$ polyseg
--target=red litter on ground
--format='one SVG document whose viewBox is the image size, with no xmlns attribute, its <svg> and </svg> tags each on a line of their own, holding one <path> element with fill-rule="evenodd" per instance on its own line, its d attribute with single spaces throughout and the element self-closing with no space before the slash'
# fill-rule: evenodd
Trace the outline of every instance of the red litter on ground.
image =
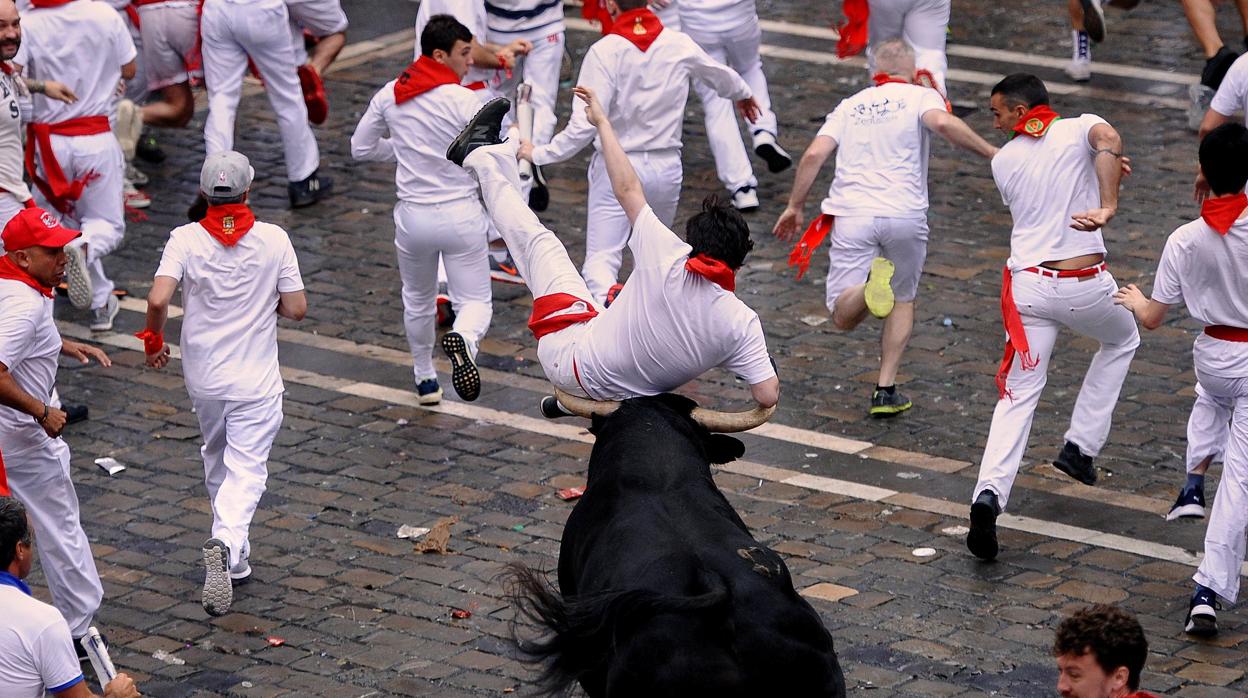
<svg viewBox="0 0 1248 698">
<path fill-rule="evenodd" d="M 278 647 L 284 645 L 286 641 L 284 638 L 274 636 L 266 637 L 267 644 L 272 647 Z"/>
<path fill-rule="evenodd" d="M 586 487 L 580 486 L 564 489 L 558 491 L 557 496 L 564 501 L 576 499 L 584 495 Z"/>
<path fill-rule="evenodd" d="M 452 618 L 457 619 L 466 619 L 472 617 L 472 612 L 462 609 L 454 608 L 456 609 L 452 609 L 451 614 Z"/>
</svg>

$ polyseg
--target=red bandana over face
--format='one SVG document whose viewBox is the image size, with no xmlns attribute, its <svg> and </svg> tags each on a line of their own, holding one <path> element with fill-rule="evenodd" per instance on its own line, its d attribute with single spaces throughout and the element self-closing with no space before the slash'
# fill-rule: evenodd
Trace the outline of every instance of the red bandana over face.
<svg viewBox="0 0 1248 698">
<path fill-rule="evenodd" d="M 429 57 L 423 55 L 405 69 L 396 81 L 394 89 L 396 104 L 401 104 L 417 96 L 440 86 L 450 84 L 460 84 L 460 78 L 451 68 Z"/>
<path fill-rule="evenodd" d="M 238 243 L 255 224 L 255 216 L 246 204 L 228 204 L 209 207 L 207 216 L 199 222 L 216 240 L 226 247 L 231 247 Z"/>
<path fill-rule="evenodd" d="M 1206 223 L 1221 235 L 1226 235 L 1235 222 L 1248 206 L 1248 195 L 1242 192 L 1237 194 L 1207 198 L 1202 204 L 1201 217 Z"/>
<path fill-rule="evenodd" d="M 25 270 L 20 267 L 7 256 L 0 256 L 0 279 L 16 280 L 26 284 L 39 292 L 49 298 L 53 298 L 53 288 L 45 286 Z"/>
<path fill-rule="evenodd" d="M 632 43 L 644 53 L 658 37 L 664 28 L 660 20 L 652 11 L 644 7 L 625 12 L 619 15 L 609 33 L 621 36 Z"/>
<path fill-rule="evenodd" d="M 1034 138 L 1040 138 L 1046 133 L 1051 124 L 1061 117 L 1047 105 L 1038 105 L 1025 113 L 1012 130 L 1016 133 Z"/>
<path fill-rule="evenodd" d="M 688 259 L 685 265 L 685 270 L 702 277 L 718 285 L 725 290 L 730 292 L 735 291 L 735 273 L 727 264 L 722 261 L 703 254 L 699 254 Z"/>
</svg>

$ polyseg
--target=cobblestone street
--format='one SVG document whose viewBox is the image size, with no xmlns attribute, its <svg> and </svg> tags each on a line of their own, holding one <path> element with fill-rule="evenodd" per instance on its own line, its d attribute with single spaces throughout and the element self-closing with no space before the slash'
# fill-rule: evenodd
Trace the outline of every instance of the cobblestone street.
<svg viewBox="0 0 1248 698">
<path fill-rule="evenodd" d="M 280 326 L 286 417 L 271 458 L 268 488 L 251 530 L 253 579 L 237 589 L 232 613 L 212 619 L 200 607 L 200 549 L 212 521 L 199 456 L 200 434 L 176 360 L 162 373 L 145 368 L 137 332 L 163 243 L 194 196 L 203 150 L 203 110 L 186 130 L 156 132 L 170 158 L 158 166 L 141 163 L 154 204 L 104 264 L 130 293 L 113 333 L 91 335 L 82 314 L 60 301 L 56 313 L 64 335 L 101 343 L 115 362 L 109 370 L 62 363 L 58 380 L 65 401 L 89 404 L 92 419 L 66 430 L 83 517 L 106 588 L 98 624 L 110 642 L 114 662 L 149 696 L 489 696 L 530 694 L 533 672 L 517 659 L 511 640 L 513 612 L 496 577 L 508 561 L 553 571 L 564 521 L 576 502 L 560 500 L 558 490 L 583 484 L 592 438 L 583 420 L 545 421 L 535 408 L 547 385 L 526 322 L 532 300 L 524 287 L 495 284 L 494 321 L 481 349 L 483 396 L 470 405 L 448 395 L 437 408 L 417 407 L 404 329 L 393 238 L 394 165 L 353 164 L 347 140 L 373 93 L 411 61 L 414 3 L 401 0 L 346 1 L 359 31 L 326 80 L 332 114 L 316 132 L 336 194 L 313 209 L 288 210 L 281 145 L 270 106 L 256 87 L 243 96 L 237 145 L 257 170 L 252 200 L 258 218 L 289 229 L 308 289 L 308 319 Z M 746 456 L 719 469 L 715 479 L 759 539 L 779 552 L 832 633 L 852 692 L 893 696 L 1052 695 L 1057 675 L 1050 651 L 1055 625 L 1075 608 L 1094 601 L 1120 604 L 1140 616 L 1151 647 L 1142 687 L 1158 694 L 1209 697 L 1248 695 L 1248 614 L 1240 607 L 1219 612 L 1220 635 L 1200 642 L 1182 632 L 1204 522 L 1162 520 L 1183 478 L 1184 428 L 1195 390 L 1190 347 L 1198 327 L 1179 308 L 1158 331 L 1146 332 L 1119 401 L 1097 488 L 1075 484 L 1049 464 L 1060 448 L 1076 392 L 1095 344 L 1063 333 L 1003 530 L 1000 560 L 981 564 L 964 548 L 965 518 L 996 395 L 993 379 L 1001 355 L 1000 270 L 1008 253 L 1010 219 L 987 168 L 936 139 L 931 157 L 931 243 L 901 381 L 916 407 L 893 421 L 870 420 L 866 412 L 878 362 L 878 323 L 838 333 L 822 303 L 827 258 L 820 253 L 800 283 L 786 265 L 790 247 L 769 235 L 793 178 L 756 165 L 763 205 L 749 217 L 756 247 L 738 278 L 738 293 L 762 318 L 785 391 L 773 423 L 746 436 Z M 1125 182 L 1120 213 L 1104 234 L 1114 277 L 1148 289 L 1166 235 L 1198 213 L 1190 198 L 1197 139 L 1183 127 L 1187 85 L 1202 65 L 1178 3 L 1145 3 L 1130 13 L 1108 10 L 1110 37 L 1096 50 L 1093 82 L 1077 88 L 1061 74 L 1070 36 L 1063 4 L 954 2 L 950 41 L 952 100 L 980 107 L 966 121 L 994 144 L 987 89 L 1006 72 L 1034 71 L 1049 83 L 1059 113 L 1098 113 L 1121 130 L 1135 173 Z M 831 108 L 866 82 L 860 63 L 838 64 L 826 27 L 839 19 L 838 3 L 760 0 L 765 62 L 787 149 L 797 158 Z M 542 219 L 583 259 L 587 153 L 548 171 L 553 203 Z M 691 97 L 685 120 L 685 176 L 677 229 L 705 196 L 719 191 L 697 100 Z M 684 391 L 706 405 L 739 409 L 749 392 L 729 374 L 716 371 Z M 448 554 L 420 554 L 396 534 L 400 526 L 428 527 L 453 516 Z M 569 6 L 568 47 L 575 67 L 596 35 Z M 1233 7 L 1221 10 L 1227 42 L 1239 43 Z M 92 462 L 107 455 L 127 466 L 113 477 Z M 813 191 L 827 191 L 829 166 Z M 560 95 L 561 124 L 571 99 Z"/>
</svg>

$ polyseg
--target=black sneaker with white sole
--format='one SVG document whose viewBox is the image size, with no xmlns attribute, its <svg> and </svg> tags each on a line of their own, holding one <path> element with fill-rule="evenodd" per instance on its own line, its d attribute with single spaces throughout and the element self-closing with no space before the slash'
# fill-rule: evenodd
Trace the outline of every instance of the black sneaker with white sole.
<svg viewBox="0 0 1248 698">
<path fill-rule="evenodd" d="M 202 557 L 205 568 L 205 579 L 202 592 L 201 602 L 204 609 L 209 615 L 220 616 L 228 612 L 232 604 L 233 592 L 229 566 L 229 548 L 222 540 L 210 537 L 202 546 Z"/>
<path fill-rule="evenodd" d="M 559 402 L 554 395 L 543 396 L 540 402 L 540 410 L 542 415 L 548 419 L 557 419 L 565 417 L 576 416 L 571 412 L 567 411 Z"/>
<path fill-rule="evenodd" d="M 997 557 L 999 550 L 995 522 L 1000 512 L 1000 508 L 995 493 L 990 490 L 983 490 L 977 497 L 970 510 L 970 529 L 967 535 L 966 542 L 968 549 L 977 557 L 986 561 L 992 561 Z"/>
<path fill-rule="evenodd" d="M 1092 457 L 1083 454 L 1077 445 L 1072 442 L 1067 441 L 1053 464 L 1059 470 L 1082 483 L 1090 486 L 1096 484 L 1097 476 Z"/>
<path fill-rule="evenodd" d="M 550 200 L 549 189 L 541 167 L 532 163 L 532 185 L 529 195 L 529 205 L 530 209 L 536 212 L 543 212 L 547 210 Z"/>
<path fill-rule="evenodd" d="M 292 208 L 300 208 L 314 205 L 333 191 L 333 182 L 331 178 L 320 176 L 318 172 L 313 172 L 310 176 L 301 181 L 288 183 L 288 197 Z"/>
<path fill-rule="evenodd" d="M 1210 589 L 1198 584 L 1195 592 L 1189 603 L 1189 611 L 1186 618 L 1185 631 L 1188 634 L 1201 637 L 1210 637 L 1217 634 L 1216 612 L 1218 605 L 1216 594 Z"/>
<path fill-rule="evenodd" d="M 778 143 L 774 135 L 761 130 L 755 137 L 754 153 L 767 163 L 769 173 L 779 173 L 792 166 L 792 158 Z"/>
<path fill-rule="evenodd" d="M 498 97 L 487 102 L 465 126 L 449 146 L 445 157 L 452 162 L 461 166 L 469 153 L 479 147 L 501 143 L 500 132 L 503 119 L 510 110 L 510 102 L 507 98 Z"/>
<path fill-rule="evenodd" d="M 1167 522 L 1182 518 L 1204 519 L 1206 515 L 1204 491 L 1195 487 L 1183 487 L 1166 517 Z"/>
<path fill-rule="evenodd" d="M 460 398 L 466 401 L 475 401 L 479 395 L 481 386 L 479 373 L 474 361 L 468 350 L 467 343 L 459 332 L 449 332 L 442 338 L 442 347 L 452 364 L 452 384 Z"/>
</svg>

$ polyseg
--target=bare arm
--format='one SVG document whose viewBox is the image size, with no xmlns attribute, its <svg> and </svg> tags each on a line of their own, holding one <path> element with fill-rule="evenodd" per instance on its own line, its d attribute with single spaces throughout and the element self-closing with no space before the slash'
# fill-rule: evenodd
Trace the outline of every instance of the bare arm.
<svg viewBox="0 0 1248 698">
<path fill-rule="evenodd" d="M 103 698 L 136 698 L 141 696 L 132 678 L 124 673 L 119 673 L 106 686 Z M 54 694 L 58 698 L 101 698 L 96 694 L 92 693 L 84 680 L 77 683 L 69 688 Z"/>
<path fill-rule="evenodd" d="M 1157 329 L 1162 323 L 1170 305 L 1146 297 L 1135 284 L 1129 284 L 1117 292 L 1114 297 L 1114 302 L 1131 311 L 1142 326 L 1149 330 Z"/>
<path fill-rule="evenodd" d="M 601 152 L 616 197 L 627 216 L 631 225 L 647 204 L 641 183 L 632 165 L 617 138 L 609 121 L 597 100 L 592 89 L 580 86 L 574 88 L 575 95 L 588 105 L 585 110 L 588 121 L 597 128 L 601 146 Z"/>
<path fill-rule="evenodd" d="M 1222 114 L 1210 107 L 1206 112 L 1200 124 L 1198 134 L 1198 142 L 1203 139 L 1210 132 L 1220 126 L 1232 122 L 1232 117 L 1227 115 Z"/>
<path fill-rule="evenodd" d="M 524 39 L 517 39 L 505 45 L 501 45 L 488 42 L 480 43 L 475 37 L 472 41 L 471 53 L 473 60 L 473 64 L 479 67 L 490 69 L 496 69 L 515 66 L 515 56 L 527 54 L 532 48 L 532 43 Z"/>
<path fill-rule="evenodd" d="M 64 427 L 65 415 L 63 411 L 51 407 L 28 393 L 19 386 L 6 365 L 0 362 L 0 404 L 28 415 L 42 426 L 49 437 L 56 438 Z"/>
<path fill-rule="evenodd" d="M 300 321 L 305 317 L 307 309 L 307 303 L 306 292 L 302 290 L 291 292 L 283 292 L 279 293 L 279 300 L 277 311 L 279 316 L 296 321 Z"/>
<path fill-rule="evenodd" d="M 167 321 L 169 305 L 178 285 L 178 280 L 168 276 L 156 276 L 148 296 L 148 305 L 144 332 L 161 338 L 159 348 L 151 341 L 145 340 L 146 365 L 156 368 L 163 368 L 170 361 L 170 349 L 163 339 L 163 331 Z"/>
<path fill-rule="evenodd" d="M 1094 152 L 1094 163 L 1100 191 L 1100 208 L 1072 215 L 1072 228 L 1084 231 L 1095 231 L 1107 224 L 1114 216 L 1117 210 L 1119 189 L 1123 173 L 1124 145 L 1121 137 L 1115 129 L 1107 124 L 1098 124 L 1089 131 L 1088 141 Z"/>
<path fill-rule="evenodd" d="M 121 67 L 121 77 L 125 80 L 130 80 L 134 78 L 137 72 L 137 64 L 135 60 L 133 60 Z"/>
<path fill-rule="evenodd" d="M 768 408 L 777 404 L 780 396 L 780 385 L 778 376 L 774 376 L 764 381 L 751 385 L 750 390 L 753 398 L 761 407 Z"/>
<path fill-rule="evenodd" d="M 943 110 L 930 109 L 921 116 L 922 122 L 928 129 L 936 133 L 955 146 L 978 155 L 990 160 L 996 153 L 998 149 L 987 142 L 975 132 L 961 119 Z"/>
<path fill-rule="evenodd" d="M 801 222 L 804 207 L 810 191 L 819 172 L 827 160 L 837 148 L 837 142 L 829 136 L 816 136 L 803 154 L 795 174 L 793 185 L 786 208 L 773 228 L 773 234 L 782 240 L 788 241 L 796 231 Z"/>
</svg>

